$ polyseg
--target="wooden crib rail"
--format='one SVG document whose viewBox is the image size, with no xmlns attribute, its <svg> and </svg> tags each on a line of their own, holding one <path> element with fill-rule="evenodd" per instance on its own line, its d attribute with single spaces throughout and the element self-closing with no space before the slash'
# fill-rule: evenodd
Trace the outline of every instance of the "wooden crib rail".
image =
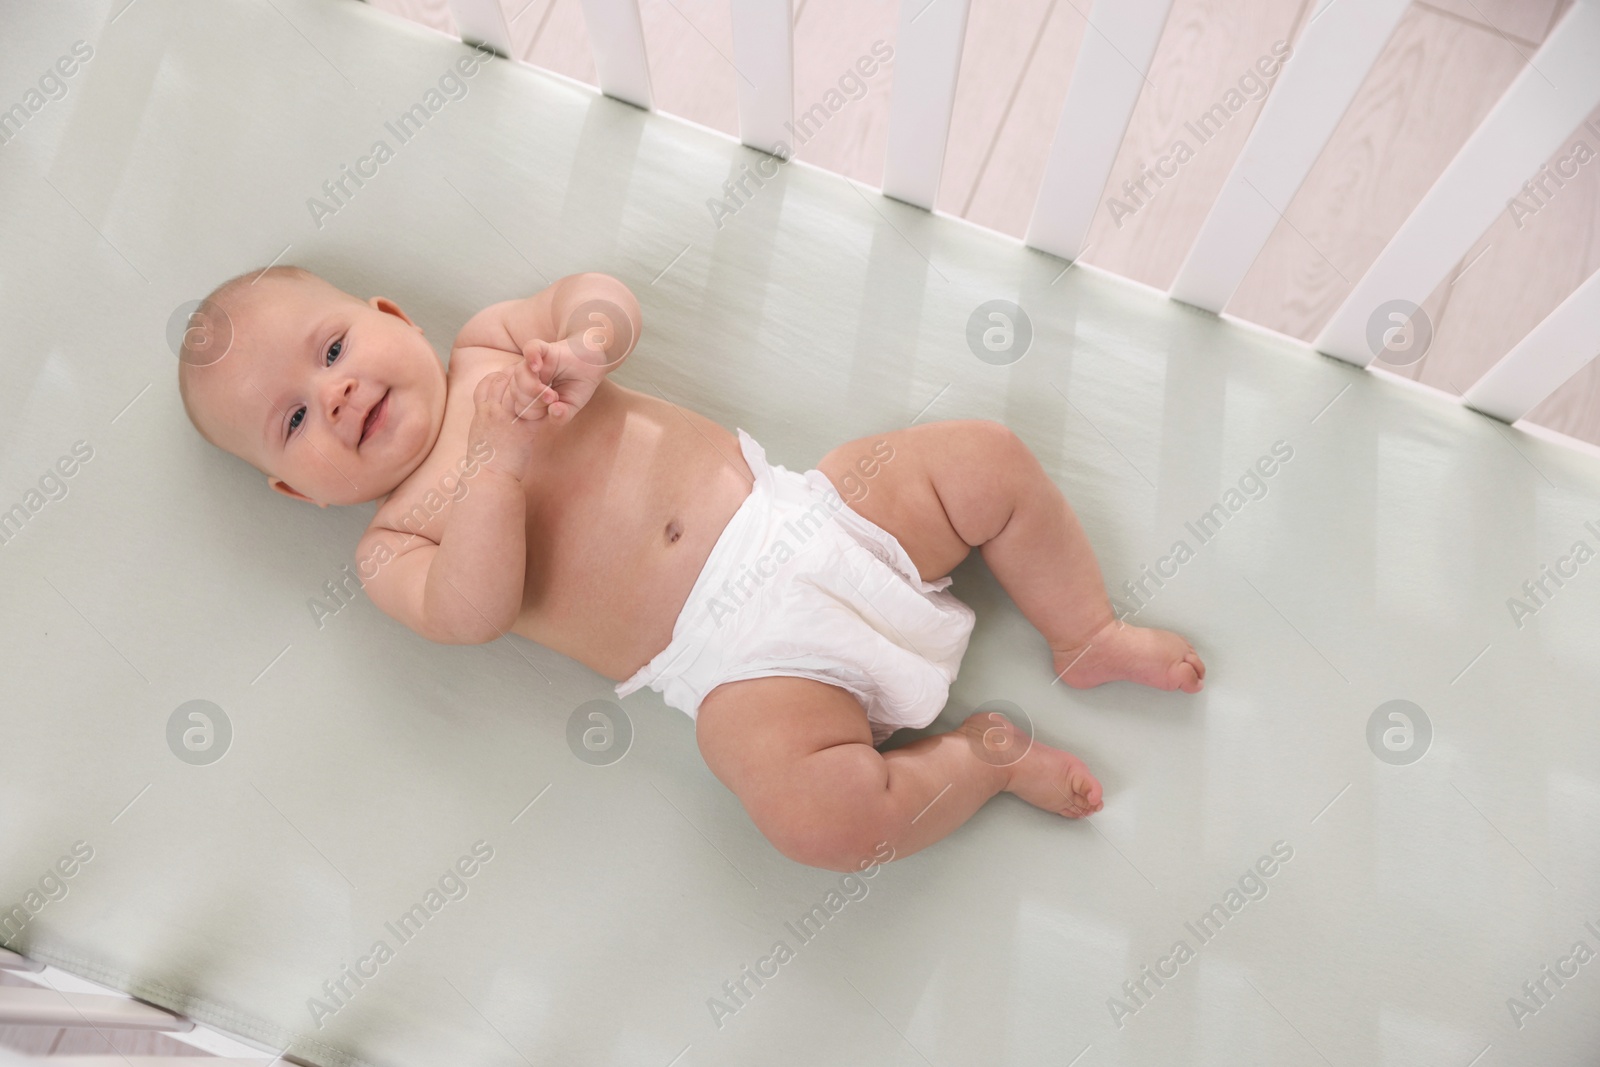
<svg viewBox="0 0 1600 1067">
<path fill-rule="evenodd" d="M 47 1067 L 191 1067 L 227 1065 L 238 1067 L 271 1067 L 273 1061 L 268 1058 L 249 1058 L 178 1055 L 170 1056 L 144 1056 L 134 1055 L 87 1056 L 65 1056 L 26 1061 L 43 1064 Z"/>
<path fill-rule="evenodd" d="M 1582 121 L 1600 102 L 1600 0 L 1567 0 L 1537 46 L 1496 33 L 1525 64 L 1410 213 L 1385 223 L 1384 247 L 1363 271 L 1341 272 L 1322 256 L 1344 287 L 1301 278 L 1306 286 L 1338 294 L 1313 312 L 1289 311 L 1276 328 L 1296 330 L 1312 349 L 1359 366 L 1422 379 L 1422 370 L 1374 347 L 1374 331 L 1383 336 L 1397 306 L 1425 320 L 1424 303 L 1450 290 L 1470 251 L 1481 246 L 1502 213 L 1574 136 L 1600 141 L 1600 126 Z M 1181 230 L 1183 254 L 1156 273 L 1169 297 L 1229 318 L 1229 300 L 1240 295 L 1242 320 L 1269 315 L 1260 284 L 1261 258 L 1270 248 L 1280 264 L 1285 225 L 1311 243 L 1286 217 L 1328 149 L 1338 143 L 1354 102 L 1368 100 L 1401 38 L 1415 42 L 1418 5 L 1412 0 L 1307 0 L 1291 32 L 1292 54 L 1266 82 L 1264 99 L 1211 202 L 1185 205 L 1200 227 Z M 1082 24 L 1076 56 L 1050 55 L 1042 61 L 1072 69 L 1022 240 L 1029 246 L 1075 262 L 1089 251 L 1091 228 L 1107 234 L 1103 213 L 1121 187 L 1112 170 L 1129 168 L 1130 124 L 1150 106 L 1152 66 L 1193 23 L 1194 5 L 1178 0 L 1081 0 L 1071 8 Z M 881 184 L 883 194 L 933 212 L 942 187 L 972 0 L 899 0 Z M 1600 346 L 1595 278 L 1560 300 L 1562 291 L 1524 294 L 1491 350 L 1474 349 L 1458 375 L 1463 346 L 1427 376 L 1438 396 L 1503 420 L 1521 420 L 1580 373 L 1600 381 L 1590 364 Z M 760 150 L 785 157 L 797 142 L 794 0 L 728 0 L 739 141 Z M 639 0 L 580 0 L 601 92 L 647 109 L 654 100 Z M 461 37 L 513 54 L 504 0 L 449 0 Z M 1525 244 L 1506 263 L 1513 270 L 1540 252 Z M 1374 245 L 1354 243 L 1363 264 L 1368 263 Z M 1120 269 L 1136 272 L 1123 241 Z M 1600 444 L 1600 426 L 1586 435 Z"/>
<path fill-rule="evenodd" d="M 731 0 L 732 27 L 740 135 L 742 143 L 776 155 L 794 144 L 794 137 L 788 126 L 794 119 L 793 21 L 793 0 Z"/>
<path fill-rule="evenodd" d="M 895 88 L 891 95 L 888 137 L 882 191 L 887 195 L 932 211 L 938 188 L 946 150 L 970 0 L 902 0 L 895 44 Z"/>
<path fill-rule="evenodd" d="M 9 950 L 0 948 L 0 970 L 21 971 L 39 971 L 43 969 L 43 965 Z"/>
<path fill-rule="evenodd" d="M 1320 10 L 1308 23 L 1295 46 L 1294 61 L 1287 65 L 1266 101 L 1239 156 L 1176 277 L 1169 295 L 1174 298 L 1219 314 L 1232 297 L 1316 161 L 1384 47 L 1410 0 L 1343 0 Z"/>
<path fill-rule="evenodd" d="M 130 1030 L 152 1030 L 166 1032 L 182 1032 L 193 1028 L 193 1023 L 179 1018 L 166 1011 L 131 999 L 98 994 L 63 993 L 48 989 L 25 989 L 14 987 L 0 987 L 0 1025 Z"/>
<path fill-rule="evenodd" d="M 1085 249 L 1084 243 L 1148 73 L 1171 6 L 1171 0 L 1127 0 L 1121 3 L 1098 3 L 1090 15 L 1090 32 L 1085 35 L 1059 120 L 1025 242 L 1031 246 L 1075 262 Z"/>
<path fill-rule="evenodd" d="M 499 0 L 450 0 L 450 5 L 459 33 L 463 40 L 484 44 L 503 56 L 513 55 L 510 27 Z"/>
<path fill-rule="evenodd" d="M 253 1067 L 279 1067 L 301 1063 L 293 1057 L 269 1051 L 175 1013 L 5 949 L 0 949 L 0 969 L 9 976 L 0 985 L 0 1065 L 41 1063 L 57 1067 L 155 1067 L 225 1064 Z M 152 1040 L 164 1054 L 135 1055 L 117 1050 L 137 1041 L 150 1050 Z M 43 1058 L 11 1051 L 19 1048 L 31 1052 L 53 1050 Z M 65 1044 L 63 1055 L 53 1052 Z"/>
<path fill-rule="evenodd" d="M 1381 304 L 1398 299 L 1420 305 L 1527 180 L 1600 101 L 1600 4 L 1578 0 L 1545 41 L 1390 241 L 1313 344 L 1317 350 L 1366 367 L 1374 357 L 1366 337 L 1370 318 Z"/>
<path fill-rule="evenodd" d="M 602 90 L 605 94 L 646 109 L 652 108 L 652 95 L 642 20 L 636 0 L 583 0 L 584 17 Z"/>
<path fill-rule="evenodd" d="M 1600 272 L 1596 272 L 1534 329 L 1463 395 L 1466 406 L 1508 422 L 1520 419 L 1596 356 L 1596 338 L 1600 338 Z"/>
</svg>

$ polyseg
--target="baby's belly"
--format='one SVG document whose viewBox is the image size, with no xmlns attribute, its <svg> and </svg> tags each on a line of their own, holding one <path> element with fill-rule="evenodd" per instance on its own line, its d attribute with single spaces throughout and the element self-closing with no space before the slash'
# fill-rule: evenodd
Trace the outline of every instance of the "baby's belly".
<svg viewBox="0 0 1600 1067">
<path fill-rule="evenodd" d="M 571 657 L 612 680 L 625 680 L 669 644 L 676 619 L 720 534 L 749 494 L 752 478 L 733 433 L 695 413 L 670 411 L 670 421 L 660 418 L 652 397 L 635 403 L 644 411 L 629 426 L 642 441 L 623 434 L 613 448 L 595 450 L 610 467 L 609 471 L 588 470 L 583 492 L 564 491 L 560 486 L 538 486 L 539 500 L 530 511 L 524 605 L 513 632 Z"/>
</svg>

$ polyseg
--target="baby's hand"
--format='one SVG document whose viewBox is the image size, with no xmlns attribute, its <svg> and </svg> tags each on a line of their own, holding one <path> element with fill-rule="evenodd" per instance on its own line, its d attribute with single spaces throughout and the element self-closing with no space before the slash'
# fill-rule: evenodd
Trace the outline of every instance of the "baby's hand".
<svg viewBox="0 0 1600 1067">
<path fill-rule="evenodd" d="M 554 393 L 537 378 L 525 362 L 508 372 L 498 372 L 485 375 L 476 386 L 474 393 L 475 413 L 469 431 L 469 451 L 477 455 L 480 442 L 489 446 L 490 456 L 483 466 L 508 474 L 520 482 L 531 459 L 540 420 L 544 419 Z"/>
<path fill-rule="evenodd" d="M 553 343 L 535 338 L 524 346 L 525 365 L 532 370 L 540 381 L 549 385 L 555 394 L 547 399 L 550 418 L 558 425 L 564 425 L 589 401 L 608 368 L 604 361 L 604 351 L 598 346 L 585 346 L 584 335 L 577 334 Z"/>
</svg>

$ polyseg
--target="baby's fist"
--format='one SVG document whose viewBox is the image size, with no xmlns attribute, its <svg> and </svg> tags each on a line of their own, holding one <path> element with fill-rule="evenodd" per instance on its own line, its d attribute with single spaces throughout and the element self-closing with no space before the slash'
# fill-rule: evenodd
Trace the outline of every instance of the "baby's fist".
<svg viewBox="0 0 1600 1067">
<path fill-rule="evenodd" d="M 520 481 L 531 459 L 539 421 L 547 411 L 542 396 L 548 389 L 534 377 L 532 389 L 519 380 L 519 369 L 531 377 L 525 366 L 508 372 L 497 372 L 485 375 L 474 389 L 474 417 L 469 430 L 469 450 L 478 453 L 477 446 L 481 442 L 489 447 L 491 456 L 484 466 L 507 474 Z"/>
<path fill-rule="evenodd" d="M 552 342 L 534 337 L 524 345 L 524 363 L 540 380 L 548 383 L 552 391 L 546 398 L 550 418 L 558 424 L 565 424 L 590 400 L 607 368 L 592 361 L 589 351 L 572 338 Z"/>
</svg>

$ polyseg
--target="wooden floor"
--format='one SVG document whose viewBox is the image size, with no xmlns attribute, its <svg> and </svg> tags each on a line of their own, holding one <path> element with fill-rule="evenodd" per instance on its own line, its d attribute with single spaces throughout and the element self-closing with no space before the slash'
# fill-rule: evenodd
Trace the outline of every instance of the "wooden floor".
<svg viewBox="0 0 1600 1067">
<path fill-rule="evenodd" d="M 1571 0 L 1415 0 L 1303 185 L 1225 312 L 1304 340 L 1313 338 L 1549 32 Z M 951 133 L 936 207 L 1007 234 L 1024 235 L 1078 49 L 1086 31 L 1087 0 L 972 0 Z M 1433 321 L 1435 341 L 1425 358 L 1410 367 L 1378 367 L 1450 392 L 1461 393 L 1600 265 L 1600 164 L 1597 158 L 1529 218 L 1502 214 L 1423 307 Z M 1294 43 L 1316 0 L 1176 0 L 1108 185 L 1107 195 L 1182 135 L 1183 123 L 1216 102 L 1275 41 Z M 1135 215 L 1117 220 L 1102 208 L 1091 227 L 1084 261 L 1163 289 L 1169 287 L 1262 106 L 1253 100 Z M 737 111 L 728 0 L 640 0 L 656 108 L 737 135 Z M 893 44 L 899 8 L 887 0 L 795 0 L 796 111 L 816 103 L 877 39 Z M 881 185 L 892 65 L 797 150 L 797 157 L 874 186 Z M 504 0 L 518 58 L 591 84 L 596 81 L 579 0 Z M 1593 362 L 1534 411 L 1530 421 L 1600 445 L 1600 361 Z M 454 34 L 447 0 L 370 0 L 376 6 Z M 1580 139 L 1600 153 L 1599 109 L 1562 144 L 1561 157 Z"/>
</svg>

